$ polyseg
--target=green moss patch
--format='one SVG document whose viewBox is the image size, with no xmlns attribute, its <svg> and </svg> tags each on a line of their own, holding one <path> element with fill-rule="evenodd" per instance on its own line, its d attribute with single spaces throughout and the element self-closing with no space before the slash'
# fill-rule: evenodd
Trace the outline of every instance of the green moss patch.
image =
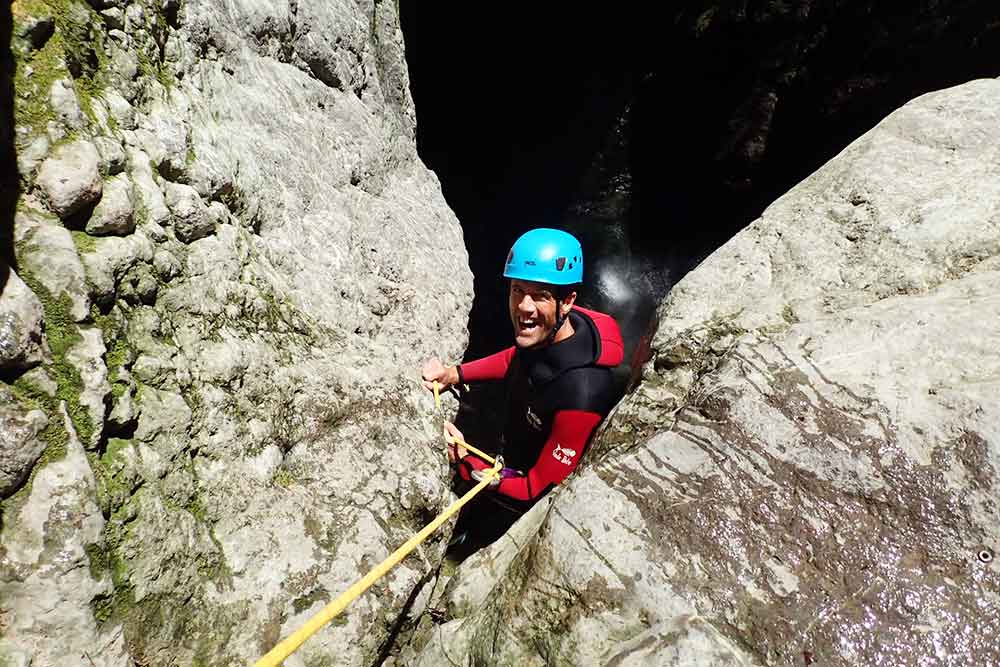
<svg viewBox="0 0 1000 667">
<path fill-rule="evenodd" d="M 58 79 L 67 78 L 72 79 L 81 110 L 92 120 L 96 120 L 91 100 L 105 87 L 108 62 L 104 47 L 104 35 L 99 16 L 88 4 L 74 0 L 17 0 L 11 7 L 15 26 L 22 25 L 31 17 L 51 16 L 55 24 L 55 32 L 40 49 L 21 55 L 17 58 L 15 74 L 15 117 L 17 125 L 31 127 L 34 133 L 44 133 L 46 124 L 55 117 L 49 98 L 50 87 Z"/>
<path fill-rule="evenodd" d="M 83 254 L 92 252 L 96 250 L 96 242 L 95 238 L 82 231 L 75 230 L 70 233 L 79 254 Z"/>
<path fill-rule="evenodd" d="M 79 437 L 84 442 L 90 442 L 95 431 L 95 427 L 87 411 L 80 402 L 80 396 L 83 390 L 83 382 L 79 372 L 67 359 L 66 355 L 73 346 L 82 339 L 78 327 L 70 315 L 71 302 L 68 296 L 63 294 L 56 298 L 22 265 L 20 276 L 42 303 L 44 314 L 45 334 L 52 356 L 52 362 L 44 368 L 58 385 L 56 399 L 65 401 L 71 419 Z"/>
</svg>

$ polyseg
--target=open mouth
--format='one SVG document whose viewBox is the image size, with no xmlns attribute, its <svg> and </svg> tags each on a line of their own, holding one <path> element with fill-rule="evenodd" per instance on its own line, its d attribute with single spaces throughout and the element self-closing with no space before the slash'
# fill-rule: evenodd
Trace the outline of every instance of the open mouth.
<svg viewBox="0 0 1000 667">
<path fill-rule="evenodd" d="M 518 322 L 519 333 L 532 333 L 538 328 L 539 324 L 537 319 L 519 319 Z"/>
</svg>

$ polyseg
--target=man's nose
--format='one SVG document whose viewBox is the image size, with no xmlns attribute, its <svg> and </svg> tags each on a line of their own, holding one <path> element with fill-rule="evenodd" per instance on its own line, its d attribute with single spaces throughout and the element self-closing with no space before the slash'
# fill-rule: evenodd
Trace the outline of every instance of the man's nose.
<svg viewBox="0 0 1000 667">
<path fill-rule="evenodd" d="M 535 304 L 529 295 L 525 294 L 521 300 L 518 305 L 518 309 L 523 312 L 533 312 L 535 309 Z"/>
</svg>

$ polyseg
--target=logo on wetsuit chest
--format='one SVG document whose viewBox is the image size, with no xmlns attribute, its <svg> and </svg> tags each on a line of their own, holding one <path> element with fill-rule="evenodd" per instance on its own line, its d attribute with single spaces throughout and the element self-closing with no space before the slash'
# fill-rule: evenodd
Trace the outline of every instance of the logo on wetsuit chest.
<svg viewBox="0 0 1000 667">
<path fill-rule="evenodd" d="M 526 414 L 526 419 L 531 426 L 537 430 L 542 430 L 542 421 L 532 410 L 530 406 L 528 406 Z"/>
<path fill-rule="evenodd" d="M 570 465 L 577 452 L 575 450 L 567 448 L 563 448 L 558 442 L 555 449 L 552 454 L 553 458 L 566 465 Z"/>
</svg>

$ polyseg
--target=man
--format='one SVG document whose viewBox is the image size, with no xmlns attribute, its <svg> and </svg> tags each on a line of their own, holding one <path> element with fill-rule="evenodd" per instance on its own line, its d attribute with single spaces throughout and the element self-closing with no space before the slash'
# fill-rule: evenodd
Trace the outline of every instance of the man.
<svg viewBox="0 0 1000 667">
<path fill-rule="evenodd" d="M 611 369 L 623 360 L 623 344 L 617 323 L 610 316 L 576 306 L 577 290 L 583 279 L 583 254 L 578 240 L 564 231 L 540 228 L 521 235 L 509 252 L 503 275 L 510 280 L 508 305 L 515 345 L 485 358 L 446 368 L 438 359 L 430 359 L 423 367 L 424 385 L 431 390 L 435 381 L 445 386 L 495 380 L 505 381 L 507 398 L 499 451 L 506 464 L 501 478 L 489 486 L 497 503 L 512 511 L 511 522 L 575 470 L 596 428 L 618 399 Z M 478 481 L 491 465 L 457 445 L 449 445 L 449 456 L 464 481 Z M 446 435 L 465 440 L 460 431 L 451 422 L 445 422 Z"/>
</svg>

